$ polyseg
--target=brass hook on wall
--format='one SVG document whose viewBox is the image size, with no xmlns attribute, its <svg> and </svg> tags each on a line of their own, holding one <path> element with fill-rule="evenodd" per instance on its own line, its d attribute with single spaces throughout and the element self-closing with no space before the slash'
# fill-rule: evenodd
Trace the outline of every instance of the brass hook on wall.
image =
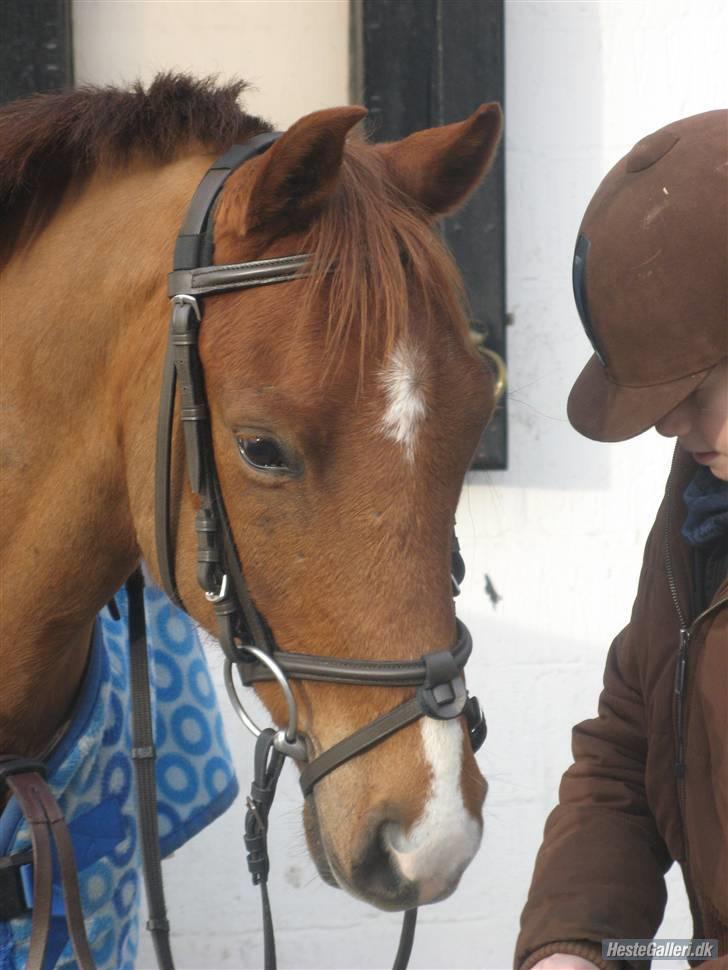
<svg viewBox="0 0 728 970">
<path fill-rule="evenodd" d="M 485 339 L 484 335 L 475 330 L 471 329 L 470 334 L 479 354 L 486 359 L 494 373 L 495 382 L 494 391 L 495 403 L 498 404 L 503 396 L 507 385 L 507 367 L 505 362 L 501 355 L 485 345 Z"/>
</svg>

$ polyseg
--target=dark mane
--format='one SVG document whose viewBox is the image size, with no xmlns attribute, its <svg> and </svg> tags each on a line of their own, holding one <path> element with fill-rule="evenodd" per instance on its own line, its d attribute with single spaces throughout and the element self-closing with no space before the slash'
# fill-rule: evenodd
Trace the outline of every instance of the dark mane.
<svg viewBox="0 0 728 970">
<path fill-rule="evenodd" d="M 128 89 L 86 86 L 72 91 L 33 95 L 0 108 L 0 262 L 7 258 L 12 250 L 30 239 L 50 221 L 71 181 L 82 181 L 101 165 L 121 165 L 138 154 L 163 163 L 170 160 L 195 144 L 222 153 L 235 142 L 271 128 L 262 119 L 244 113 L 237 101 L 246 84 L 240 81 L 217 87 L 213 78 L 197 80 L 186 75 L 160 74 L 146 90 L 139 82 Z"/>
<path fill-rule="evenodd" d="M 128 89 L 85 87 L 73 91 L 32 96 L 0 108 L 0 267 L 13 251 L 29 243 L 50 222 L 70 183 L 80 184 L 101 166 L 121 166 L 133 157 L 147 157 L 162 164 L 195 147 L 219 153 L 259 132 L 272 130 L 267 123 L 242 111 L 237 101 L 246 84 L 239 81 L 217 87 L 213 78 L 198 80 L 185 75 L 160 74 L 146 91 L 139 82 Z M 451 258 L 412 200 L 405 198 L 392 183 L 381 160 L 363 142 L 350 139 L 336 192 L 310 231 L 305 249 L 314 255 L 318 271 L 309 280 L 300 315 L 304 319 L 318 297 L 321 280 L 330 280 L 329 327 L 323 352 L 331 365 L 340 358 L 350 336 L 359 341 L 362 374 L 368 341 L 375 337 L 391 348 L 410 326 L 410 302 L 416 293 L 422 326 L 444 315 L 467 335 L 460 278 Z"/>
</svg>

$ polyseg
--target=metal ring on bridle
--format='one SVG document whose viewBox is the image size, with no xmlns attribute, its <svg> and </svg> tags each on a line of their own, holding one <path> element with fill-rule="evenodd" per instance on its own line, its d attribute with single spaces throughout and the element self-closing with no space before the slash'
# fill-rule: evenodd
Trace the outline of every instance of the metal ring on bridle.
<svg viewBox="0 0 728 970">
<path fill-rule="evenodd" d="M 286 730 L 279 732 L 285 744 L 275 744 L 278 749 L 294 757 L 305 758 L 305 749 L 299 739 L 297 732 L 297 707 L 294 696 L 286 676 L 275 660 L 262 650 L 249 644 L 245 650 L 266 666 L 272 673 L 282 690 L 288 709 L 288 724 Z M 238 717 L 247 729 L 257 738 L 262 731 L 244 708 L 233 679 L 233 662 L 226 658 L 224 669 L 224 679 L 228 696 Z"/>
</svg>

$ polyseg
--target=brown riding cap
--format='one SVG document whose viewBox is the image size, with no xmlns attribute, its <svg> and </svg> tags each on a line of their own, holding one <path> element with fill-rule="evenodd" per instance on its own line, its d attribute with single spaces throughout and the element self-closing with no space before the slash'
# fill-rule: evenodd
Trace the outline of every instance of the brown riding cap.
<svg viewBox="0 0 728 970">
<path fill-rule="evenodd" d="M 584 214 L 576 246 L 573 277 L 575 297 L 583 325 L 595 351 L 573 387 L 568 402 L 568 417 L 575 429 L 593 440 L 618 441 L 636 436 L 656 423 L 697 387 L 710 369 L 728 354 L 728 110 L 717 110 L 679 120 L 642 139 L 605 177 Z"/>
</svg>

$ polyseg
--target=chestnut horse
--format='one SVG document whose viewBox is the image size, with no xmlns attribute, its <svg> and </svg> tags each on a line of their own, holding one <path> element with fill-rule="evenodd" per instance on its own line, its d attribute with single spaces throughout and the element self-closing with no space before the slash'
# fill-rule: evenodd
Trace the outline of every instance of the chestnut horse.
<svg viewBox="0 0 728 970">
<path fill-rule="evenodd" d="M 357 106 L 322 110 L 300 119 L 270 149 L 229 176 L 215 216 L 214 261 L 228 264 L 310 252 L 317 270 L 311 276 L 276 286 L 213 296 L 206 301 L 201 350 L 219 480 L 251 594 L 281 649 L 378 660 L 415 658 L 455 641 L 450 576 L 452 520 L 469 460 L 494 404 L 492 376 L 473 349 L 463 309 L 458 275 L 432 223 L 461 204 L 487 171 L 501 135 L 499 107 L 485 104 L 467 120 L 379 146 L 348 134 L 366 112 Z M 1 532 L 0 751 L 40 757 L 63 729 L 84 673 L 94 618 L 143 558 L 155 576 L 154 439 L 168 316 L 165 282 L 180 221 L 202 175 L 219 153 L 269 127 L 236 104 L 241 85 L 218 88 L 182 77 L 161 77 L 147 90 L 86 89 L 21 101 L 0 111 L 0 203 L 3 219 L 1 296 L 3 337 L 1 455 L 3 470 Z M 438 900 L 452 891 L 480 844 L 485 787 L 460 719 L 437 721 L 426 716 L 323 779 L 304 806 L 309 847 L 323 878 L 384 909 Z M 294 682 L 301 727 L 313 749 L 323 751 L 406 698 L 411 689 Z M 181 432 L 176 429 L 176 576 L 182 599 L 197 622 L 212 632 L 215 617 L 195 581 L 194 500 L 181 472 Z M 271 684 L 256 687 L 277 722 L 285 721 L 285 709 Z"/>
</svg>

